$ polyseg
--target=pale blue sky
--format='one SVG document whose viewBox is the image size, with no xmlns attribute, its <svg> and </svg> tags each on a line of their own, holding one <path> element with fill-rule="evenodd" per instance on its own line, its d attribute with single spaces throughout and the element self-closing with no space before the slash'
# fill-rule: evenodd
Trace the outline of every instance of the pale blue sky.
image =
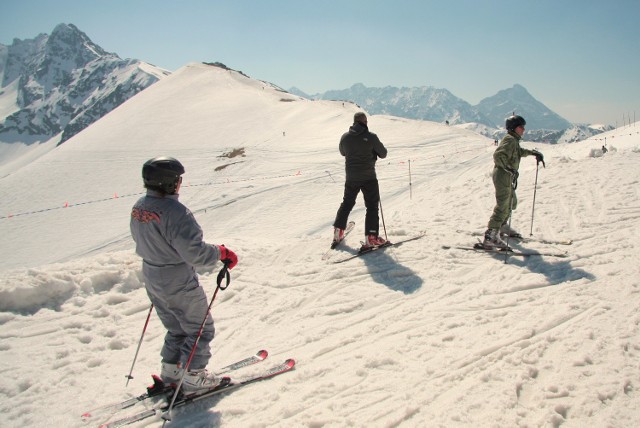
<svg viewBox="0 0 640 428">
<path fill-rule="evenodd" d="M 72 23 L 101 47 L 124 58 L 136 58 L 173 71 L 190 62 L 219 61 L 254 78 L 269 81 L 286 89 L 295 86 L 310 94 L 333 89 L 345 89 L 356 83 L 372 86 L 431 86 L 448 89 L 455 95 L 473 104 L 517 83 L 522 84 L 533 96 L 570 121 L 622 125 L 623 115 L 640 118 L 640 0 L 511 0 L 459 0 L 454 2 L 423 0 L 225 0 L 111 0 L 107 1 L 75 0 L 0 0 L 0 43 L 10 45 L 14 38 L 31 39 L 42 33 L 50 34 L 58 23 Z"/>
</svg>

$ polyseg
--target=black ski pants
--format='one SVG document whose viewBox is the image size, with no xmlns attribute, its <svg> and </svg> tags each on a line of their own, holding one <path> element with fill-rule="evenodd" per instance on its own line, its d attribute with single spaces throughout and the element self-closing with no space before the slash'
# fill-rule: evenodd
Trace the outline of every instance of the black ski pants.
<svg viewBox="0 0 640 428">
<path fill-rule="evenodd" d="M 343 201 L 338 210 L 333 226 L 342 229 L 346 228 L 349 215 L 355 205 L 358 194 L 362 191 L 365 203 L 366 210 L 365 225 L 365 235 L 373 234 L 378 237 L 379 229 L 378 204 L 380 200 L 378 180 L 376 179 L 364 181 L 346 181 L 345 184 Z"/>
</svg>

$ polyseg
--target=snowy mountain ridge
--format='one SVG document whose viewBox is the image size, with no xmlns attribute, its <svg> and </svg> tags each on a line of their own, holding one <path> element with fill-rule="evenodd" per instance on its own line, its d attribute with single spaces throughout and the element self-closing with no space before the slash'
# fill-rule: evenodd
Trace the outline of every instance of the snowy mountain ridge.
<svg viewBox="0 0 640 428">
<path fill-rule="evenodd" d="M 528 123 L 526 138 L 530 141 L 551 143 L 580 141 L 577 137 L 573 139 L 564 135 L 579 135 L 582 140 L 602 132 L 600 128 L 582 124 L 573 124 L 563 118 L 536 99 L 521 85 L 517 84 L 494 95 L 483 99 L 475 107 L 447 90 L 429 86 L 400 88 L 389 86 L 381 88 L 371 87 L 358 83 L 345 90 L 332 90 L 311 96 L 296 88 L 291 88 L 289 92 L 311 99 L 348 100 L 361 106 L 373 114 L 385 114 L 414 119 L 461 125 L 468 129 L 476 129 L 489 138 L 497 138 L 504 131 L 504 119 L 514 112 L 525 116 Z M 609 125 L 604 130 L 612 129 Z"/>
<path fill-rule="evenodd" d="M 35 39 L 25 40 L 15 39 L 10 46 L 0 45 L 0 105 L 4 114 L 0 119 L 0 143 L 20 143 L 25 144 L 42 143 L 56 137 L 56 144 L 62 144 L 130 98 L 170 73 L 137 60 L 123 60 L 113 53 L 107 52 L 90 40 L 88 36 L 72 24 L 59 24 L 50 35 L 40 34 Z"/>
</svg>

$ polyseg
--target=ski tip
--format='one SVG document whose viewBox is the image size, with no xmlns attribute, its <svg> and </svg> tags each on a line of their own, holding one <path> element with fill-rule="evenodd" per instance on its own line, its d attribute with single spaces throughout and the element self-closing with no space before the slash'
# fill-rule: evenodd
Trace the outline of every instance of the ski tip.
<svg viewBox="0 0 640 428">
<path fill-rule="evenodd" d="M 285 361 L 285 365 L 289 368 L 293 368 L 294 367 L 296 363 L 294 359 L 288 359 Z"/>
<path fill-rule="evenodd" d="M 263 360 L 268 357 L 268 351 L 266 350 L 261 350 L 257 352 L 256 356 L 259 358 Z"/>
</svg>

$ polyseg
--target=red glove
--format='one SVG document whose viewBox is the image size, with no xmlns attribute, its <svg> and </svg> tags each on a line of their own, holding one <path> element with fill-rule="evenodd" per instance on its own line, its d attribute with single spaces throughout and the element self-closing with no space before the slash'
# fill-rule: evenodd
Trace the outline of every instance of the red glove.
<svg viewBox="0 0 640 428">
<path fill-rule="evenodd" d="M 220 260 L 226 263 L 227 263 L 229 269 L 231 269 L 237 265 L 238 261 L 237 255 L 231 250 L 227 249 L 224 245 L 219 245 L 218 248 L 220 252 Z"/>
</svg>

